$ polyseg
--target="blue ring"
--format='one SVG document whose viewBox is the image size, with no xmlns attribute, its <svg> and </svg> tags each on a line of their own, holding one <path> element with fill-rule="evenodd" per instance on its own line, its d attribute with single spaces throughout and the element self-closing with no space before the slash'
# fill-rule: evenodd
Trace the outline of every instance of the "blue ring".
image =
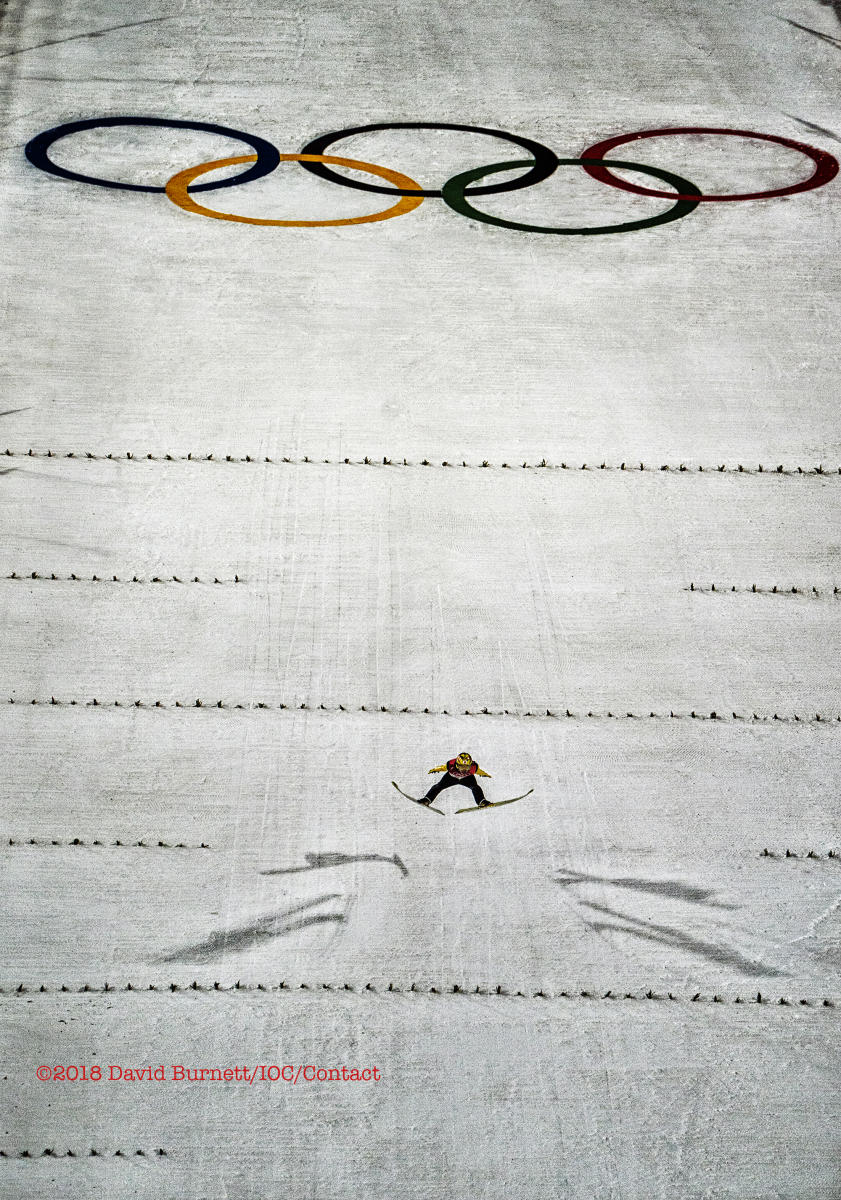
<svg viewBox="0 0 841 1200">
<path fill-rule="evenodd" d="M 216 134 L 241 141 L 252 147 L 257 154 L 257 161 L 240 174 L 214 182 L 197 185 L 189 191 L 205 191 L 234 186 L 261 178 L 272 172 L 280 162 L 279 151 L 265 139 L 215 124 L 150 117 L 103 117 L 69 122 L 38 134 L 26 144 L 25 154 L 30 163 L 41 170 L 54 175 L 80 182 L 116 189 L 143 192 L 164 193 L 166 187 L 125 183 L 89 176 L 57 165 L 48 156 L 47 151 L 55 141 L 77 132 L 100 127 L 129 125 L 192 129 Z"/>
</svg>

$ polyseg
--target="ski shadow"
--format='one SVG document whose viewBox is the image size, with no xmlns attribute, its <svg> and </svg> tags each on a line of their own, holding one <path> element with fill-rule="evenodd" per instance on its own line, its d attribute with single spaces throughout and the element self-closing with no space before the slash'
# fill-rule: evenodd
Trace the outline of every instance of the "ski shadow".
<svg viewBox="0 0 841 1200">
<path fill-rule="evenodd" d="M 742 907 L 737 904 L 724 902 L 713 898 L 717 895 L 718 889 L 705 888 L 675 880 L 656 880 L 628 877 L 606 877 L 577 871 L 570 868 L 558 868 L 563 877 L 553 880 L 564 887 L 580 883 L 600 883 L 654 895 L 662 896 L 721 909 L 733 910 Z"/>
<path fill-rule="evenodd" d="M 788 18 L 779 18 L 792 27 L 807 33 L 829 45 L 836 49 L 841 49 L 841 39 Z M 833 6 L 837 16 L 841 11 L 841 6 L 837 7 Z"/>
<path fill-rule="evenodd" d="M 315 925 L 333 923 L 340 925 L 347 923 L 347 910 L 340 913 L 313 913 L 303 916 L 304 911 L 329 901 L 343 898 L 340 894 L 326 894 L 315 899 L 293 907 L 285 911 L 267 915 L 239 928 L 218 930 L 201 941 L 158 957 L 154 961 L 161 963 L 209 963 L 230 954 L 254 947 L 269 940 L 287 935 Z"/>
<path fill-rule="evenodd" d="M 820 134 L 841 143 L 841 136 L 826 128 L 820 125 L 786 112 L 783 114 L 795 121 L 811 132 Z"/>
<path fill-rule="evenodd" d="M 340 852 L 305 852 L 304 857 L 307 865 L 287 868 L 277 868 L 265 870 L 258 872 L 264 876 L 274 876 L 285 875 L 347 865 L 356 862 L 379 862 L 396 866 L 405 878 L 410 872 L 400 857 L 396 854 L 392 857 L 374 853 L 366 854 L 347 854 Z"/>
<path fill-rule="evenodd" d="M 80 543 L 63 541 L 54 538 L 44 537 L 32 534 L 26 534 L 26 541 L 88 553 L 95 553 L 102 556 L 108 552 L 102 547 L 98 546 L 92 546 Z M 21 470 L 21 468 L 12 468 L 15 470 Z"/>
<path fill-rule="evenodd" d="M 678 949 L 702 958 L 718 966 L 734 969 L 750 977 L 772 977 L 777 978 L 787 976 L 788 972 L 764 965 L 745 957 L 736 950 L 697 938 L 673 927 L 651 923 L 599 904 L 581 901 L 581 905 L 627 924 L 616 924 L 604 922 L 586 921 L 587 926 L 597 932 L 621 932 L 674 949 Z"/>
</svg>

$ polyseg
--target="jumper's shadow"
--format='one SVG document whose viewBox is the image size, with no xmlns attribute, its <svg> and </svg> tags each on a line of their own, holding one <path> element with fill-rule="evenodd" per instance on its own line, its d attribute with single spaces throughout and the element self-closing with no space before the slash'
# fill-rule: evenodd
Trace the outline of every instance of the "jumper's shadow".
<svg viewBox="0 0 841 1200">
<path fill-rule="evenodd" d="M 311 913 L 305 916 L 299 914 L 331 900 L 342 899 L 341 894 L 327 894 L 281 912 L 261 917 L 249 924 L 238 928 L 215 931 L 202 941 L 159 957 L 156 961 L 163 963 L 177 963 L 181 962 L 208 963 L 225 955 L 253 947 L 268 940 L 286 935 L 318 924 L 335 923 L 340 925 L 346 922 L 346 912 Z"/>
<path fill-rule="evenodd" d="M 602 905 L 581 901 L 584 906 L 627 924 L 620 925 L 604 922 L 587 921 L 587 925 L 597 932 L 621 932 L 699 956 L 720 966 L 734 968 L 745 975 L 753 977 L 782 977 L 789 973 L 748 959 L 735 950 L 699 939 L 674 928 L 645 921 Z"/>
<path fill-rule="evenodd" d="M 366 854 L 346 854 L 339 852 L 306 852 L 304 856 L 307 865 L 287 868 L 278 868 L 261 871 L 260 875 L 269 876 L 284 875 L 325 868 L 341 866 L 356 862 L 380 862 L 396 866 L 401 872 L 404 877 L 410 875 L 408 869 L 397 854 L 392 857 L 374 853 Z"/>
<path fill-rule="evenodd" d="M 841 0 L 816 0 L 821 6 L 830 8 L 834 13 L 837 19 L 841 22 Z"/>
<path fill-rule="evenodd" d="M 716 900 L 717 890 L 693 885 L 677 880 L 656 880 L 627 877 L 605 877 L 586 873 L 567 868 L 560 868 L 561 877 L 554 881 L 563 886 L 582 883 L 600 883 L 650 894 L 657 895 L 722 909 L 737 909 L 739 905 Z"/>
</svg>

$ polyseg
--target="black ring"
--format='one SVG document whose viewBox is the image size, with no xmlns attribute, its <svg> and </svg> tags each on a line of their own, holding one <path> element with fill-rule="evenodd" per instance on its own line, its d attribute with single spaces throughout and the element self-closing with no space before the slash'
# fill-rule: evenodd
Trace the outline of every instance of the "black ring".
<svg viewBox="0 0 841 1200">
<path fill-rule="evenodd" d="M 529 152 L 535 160 L 533 167 L 524 175 L 508 182 L 471 189 L 469 194 L 476 195 L 515 191 L 541 182 L 553 173 L 559 160 L 552 150 L 530 139 L 506 132 L 468 125 L 433 122 L 389 122 L 351 128 L 322 135 L 309 142 L 300 152 L 308 154 L 324 154 L 326 148 L 338 140 L 355 135 L 393 129 L 440 129 L 481 134 L 502 139 L 520 146 Z M 442 189 L 407 190 L 375 185 L 340 175 L 323 163 L 300 163 L 303 168 L 329 181 L 360 190 L 389 195 L 396 194 L 407 196 L 442 197 Z"/>
<path fill-rule="evenodd" d="M 677 197 L 675 204 L 665 212 L 651 217 L 605 226 L 581 227 L 549 227 L 516 222 L 487 214 L 473 207 L 465 198 L 467 184 L 487 174 L 511 170 L 526 164 L 517 161 L 501 163 L 466 171 L 452 177 L 444 186 L 443 199 L 448 206 L 461 215 L 480 222 L 518 231 L 563 235 L 597 235 L 627 232 L 652 227 L 680 219 L 696 209 L 703 194 L 694 184 L 671 172 L 645 165 L 627 161 L 607 160 L 611 166 L 655 176 L 676 189 Z M 585 167 L 601 161 L 587 158 L 560 158 L 558 165 L 581 165 Z"/>
<path fill-rule="evenodd" d="M 60 138 L 88 129 L 108 126 L 131 125 L 193 129 L 243 141 L 255 150 L 258 156 L 256 163 L 238 175 L 218 181 L 196 185 L 190 191 L 203 191 L 239 185 L 265 176 L 275 169 L 279 163 L 279 151 L 270 143 L 262 138 L 215 124 L 150 117 L 103 117 L 69 122 L 38 134 L 28 142 L 25 148 L 26 157 L 34 166 L 50 174 L 89 184 L 123 190 L 164 193 L 166 187 L 125 183 L 89 176 L 58 166 L 46 155 L 49 147 Z"/>
</svg>

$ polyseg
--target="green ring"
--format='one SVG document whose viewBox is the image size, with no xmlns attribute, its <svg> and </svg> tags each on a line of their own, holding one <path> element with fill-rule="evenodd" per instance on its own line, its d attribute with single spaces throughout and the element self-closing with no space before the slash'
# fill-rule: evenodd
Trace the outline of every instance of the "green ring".
<svg viewBox="0 0 841 1200">
<path fill-rule="evenodd" d="M 694 184 L 670 172 L 657 168 L 627 161 L 610 160 L 610 166 L 634 170 L 657 178 L 676 189 L 679 195 L 698 195 L 698 200 L 680 199 L 666 212 L 656 216 L 615 225 L 595 227 L 546 227 L 515 222 L 483 213 L 472 206 L 465 197 L 464 192 L 471 183 L 490 174 L 531 165 L 531 160 L 525 161 L 520 160 L 486 166 L 463 172 L 449 179 L 442 189 L 442 198 L 449 207 L 463 216 L 485 223 L 519 231 L 549 234 L 585 236 L 627 232 L 659 225 L 682 218 L 698 207 L 702 193 Z M 560 158 L 557 165 L 605 165 L 601 160 Z"/>
</svg>

